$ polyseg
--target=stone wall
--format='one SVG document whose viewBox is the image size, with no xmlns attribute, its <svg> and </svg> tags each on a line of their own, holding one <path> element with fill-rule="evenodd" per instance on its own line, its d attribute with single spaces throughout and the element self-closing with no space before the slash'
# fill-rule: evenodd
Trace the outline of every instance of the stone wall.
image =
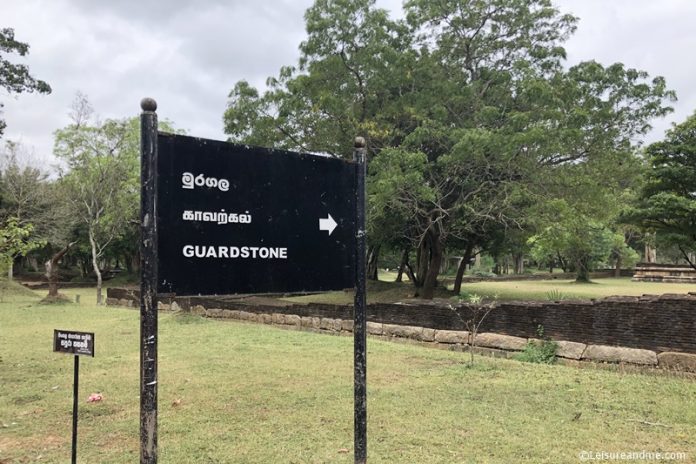
<svg viewBox="0 0 696 464">
<path fill-rule="evenodd" d="M 689 283 L 696 283 L 696 270 L 688 265 L 660 264 L 655 263 L 638 263 L 635 268 L 635 272 L 632 281 L 658 282 Z"/>
<path fill-rule="evenodd" d="M 475 346 L 511 352 L 522 350 L 529 340 L 535 340 L 538 326 L 543 326 L 545 336 L 559 342 L 558 356 L 571 359 L 658 365 L 696 371 L 696 294 L 631 297 L 613 297 L 592 301 L 529 302 L 507 302 L 498 304 L 488 315 L 480 326 Z M 317 304 L 299 305 L 264 299 L 181 297 L 174 299 L 163 299 L 160 304 L 162 309 L 179 308 L 204 316 L 230 318 L 335 333 L 352 331 L 352 306 Z M 368 331 L 371 335 L 407 339 L 459 348 L 466 348 L 471 342 L 465 323 L 477 308 L 472 305 L 449 305 L 418 302 L 409 304 L 370 304 L 367 309 Z M 108 289 L 106 303 L 133 306 L 137 298 L 137 290 Z"/>
</svg>

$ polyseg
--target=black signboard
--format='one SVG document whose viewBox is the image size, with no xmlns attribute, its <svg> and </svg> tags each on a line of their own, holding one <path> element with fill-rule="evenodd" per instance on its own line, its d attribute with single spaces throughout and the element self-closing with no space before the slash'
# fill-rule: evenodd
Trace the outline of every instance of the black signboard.
<svg viewBox="0 0 696 464">
<path fill-rule="evenodd" d="M 157 192 L 158 275 L 157 292 L 181 295 L 319 291 L 353 288 L 354 282 L 356 164 L 335 158 L 244 146 L 198 138 L 160 133 L 158 137 Z"/>
<path fill-rule="evenodd" d="M 79 332 L 55 329 L 54 332 L 54 336 L 53 343 L 54 347 L 53 351 L 68 354 L 90 356 L 94 357 L 94 344 L 95 340 L 94 333 Z"/>
</svg>

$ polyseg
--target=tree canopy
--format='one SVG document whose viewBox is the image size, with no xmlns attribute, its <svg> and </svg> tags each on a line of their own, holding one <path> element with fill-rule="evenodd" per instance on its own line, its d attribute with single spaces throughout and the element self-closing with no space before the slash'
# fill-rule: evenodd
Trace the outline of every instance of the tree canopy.
<svg viewBox="0 0 696 464">
<path fill-rule="evenodd" d="M 626 210 L 623 217 L 624 221 L 636 223 L 649 232 L 656 232 L 662 241 L 676 246 L 690 264 L 696 268 L 696 264 L 689 258 L 689 254 L 696 251 L 696 114 L 693 114 L 682 123 L 674 126 L 666 135 L 664 140 L 651 144 L 646 150 L 648 168 L 645 177 L 645 182 L 640 195 L 633 207 Z"/>
<path fill-rule="evenodd" d="M 448 0 L 441 2 L 411 0 L 404 2 L 405 20 L 394 20 L 372 1 L 318 0 L 305 14 L 307 37 L 301 44 L 298 64 L 281 68 L 278 77 L 268 78 L 268 89 L 262 92 L 241 80 L 232 89 L 224 117 L 226 134 L 237 142 L 348 156 L 356 134 L 369 140 L 370 243 L 386 240 L 408 243 L 416 249 L 416 285 L 421 296 L 432 297 L 446 247 L 489 247 L 496 231 L 528 228 L 529 235 L 549 229 L 548 225 L 526 221 L 529 206 L 559 198 L 572 206 L 580 204 L 571 184 L 605 173 L 607 165 L 633 162 L 637 138 L 649 129 L 650 119 L 668 114 L 673 96 L 662 77 L 650 78 L 647 73 L 617 63 L 606 67 L 592 60 L 567 67 L 563 43 L 575 30 L 577 17 L 559 12 L 549 0 Z"/>
<path fill-rule="evenodd" d="M 7 54 L 16 54 L 20 56 L 26 56 L 29 50 L 29 44 L 16 40 L 13 28 L 0 28 L 0 87 L 10 94 L 14 93 L 37 92 L 47 94 L 51 92 L 51 88 L 45 81 L 34 78 L 30 73 L 28 66 L 21 64 L 13 63 L 6 58 Z M 2 137 L 6 124 L 4 120 L 0 119 L 0 137 Z M 0 112 L 2 108 L 2 102 L 0 102 Z"/>
</svg>

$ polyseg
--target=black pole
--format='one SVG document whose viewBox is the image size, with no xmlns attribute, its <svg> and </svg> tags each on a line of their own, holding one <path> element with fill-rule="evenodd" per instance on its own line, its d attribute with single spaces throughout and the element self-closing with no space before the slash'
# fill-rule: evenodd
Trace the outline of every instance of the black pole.
<svg viewBox="0 0 696 464">
<path fill-rule="evenodd" d="M 365 209 L 366 146 L 364 138 L 356 137 L 354 147 L 354 159 L 357 171 L 356 194 L 356 255 L 354 315 L 354 452 L 354 460 L 356 464 L 365 464 L 367 460 L 367 411 L 366 366 L 367 362 L 366 341 L 366 232 Z"/>
<path fill-rule="evenodd" d="M 77 437 L 78 415 L 79 377 L 79 355 L 74 355 L 74 377 L 73 400 L 72 446 L 71 463 L 76 464 L 77 462 Z"/>
<path fill-rule="evenodd" d="M 141 102 L 142 113 L 141 118 L 141 247 L 140 251 L 141 277 L 140 309 L 141 313 L 141 345 L 140 358 L 141 364 L 140 387 L 140 439 L 141 445 L 140 464 L 156 464 L 157 460 L 157 295 L 156 291 L 157 277 L 157 242 L 156 223 L 157 153 L 157 132 L 158 128 L 155 99 L 145 98 Z"/>
</svg>

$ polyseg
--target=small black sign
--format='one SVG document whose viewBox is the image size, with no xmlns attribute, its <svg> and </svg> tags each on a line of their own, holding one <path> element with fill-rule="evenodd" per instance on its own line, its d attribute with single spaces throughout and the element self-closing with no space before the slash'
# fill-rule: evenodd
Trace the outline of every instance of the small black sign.
<svg viewBox="0 0 696 464">
<path fill-rule="evenodd" d="M 197 138 L 160 133 L 158 139 L 157 227 L 158 243 L 158 292 L 182 295 L 314 291 L 345 289 L 354 287 L 356 164 L 335 158 L 259 148 Z"/>
<path fill-rule="evenodd" d="M 79 332 L 55 329 L 54 332 L 54 352 L 58 352 L 77 355 L 91 356 L 94 357 L 94 344 L 95 340 L 94 333 Z"/>
</svg>

